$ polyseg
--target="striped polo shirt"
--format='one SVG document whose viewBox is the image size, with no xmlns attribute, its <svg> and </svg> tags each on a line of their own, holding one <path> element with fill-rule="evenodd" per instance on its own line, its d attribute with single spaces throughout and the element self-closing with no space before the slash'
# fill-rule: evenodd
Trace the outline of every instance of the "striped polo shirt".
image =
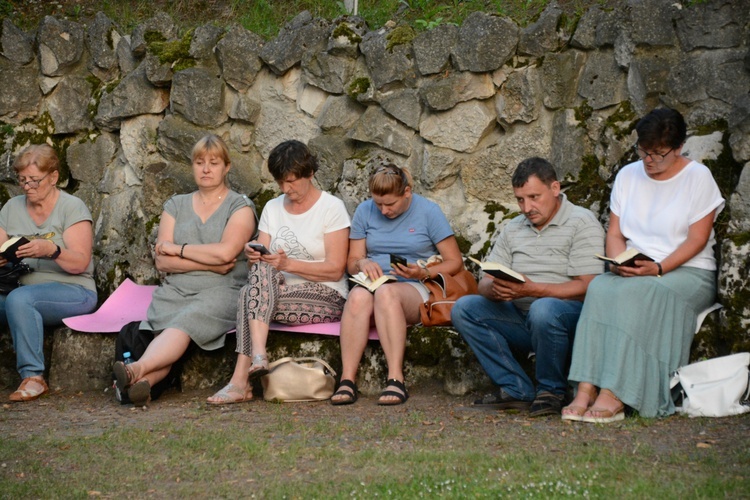
<svg viewBox="0 0 750 500">
<path fill-rule="evenodd" d="M 604 269 L 604 263 L 593 256 L 597 254 L 602 254 L 604 250 L 604 230 L 594 214 L 589 210 L 575 205 L 568 201 L 565 195 L 561 194 L 561 206 L 553 218 L 542 230 L 538 230 L 524 215 L 520 215 L 511 220 L 503 229 L 494 244 L 487 261 L 501 263 L 525 275 L 533 281 L 543 283 L 561 283 L 569 281 L 575 276 L 594 274 L 601 274 Z M 525 311 L 536 298 L 527 297 L 514 301 L 514 304 Z"/>
</svg>

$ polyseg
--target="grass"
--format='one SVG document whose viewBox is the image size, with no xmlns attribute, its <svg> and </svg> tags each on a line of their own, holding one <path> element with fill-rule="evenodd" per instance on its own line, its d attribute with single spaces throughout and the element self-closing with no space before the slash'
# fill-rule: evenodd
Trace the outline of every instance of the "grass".
<svg viewBox="0 0 750 500">
<path fill-rule="evenodd" d="M 743 497 L 746 493 L 750 451 L 740 443 L 725 442 L 726 447 L 695 448 L 692 435 L 695 420 L 676 418 L 660 421 L 631 418 L 618 427 L 567 425 L 556 419 L 531 420 L 517 414 L 447 411 L 407 407 L 398 412 L 367 406 L 365 413 L 319 405 L 281 405 L 254 403 L 225 410 L 205 407 L 198 398 L 180 404 L 179 416 L 158 403 L 146 412 L 108 405 L 110 410 L 89 410 L 90 418 L 66 418 L 54 412 L 39 420 L 49 424 L 33 436 L 11 431 L 12 424 L 26 418 L 15 405 L 0 412 L 0 422 L 6 430 L 0 446 L 0 498 L 146 497 L 369 498 L 375 496 L 401 498 L 443 497 L 454 498 L 483 498 L 509 496 L 526 498 L 559 497 Z M 669 426 L 690 426 L 690 440 L 675 440 Z M 707 437 L 722 427 L 719 419 L 709 421 Z M 68 413 L 72 408 L 62 404 L 59 411 Z M 743 423 L 736 419 L 724 423 Z"/>
<path fill-rule="evenodd" d="M 0 18 L 8 17 L 15 23 L 25 29 L 34 28 L 45 14 L 77 21 L 89 19 L 100 10 L 129 32 L 137 25 L 160 11 L 167 12 L 184 31 L 208 22 L 221 26 L 239 24 L 267 39 L 273 38 L 285 24 L 302 11 L 307 10 L 314 16 L 332 20 L 346 13 L 343 0 L 80 0 L 60 0 L 53 2 L 15 2 L 0 0 Z M 359 15 L 366 20 L 371 29 L 378 29 L 390 20 L 411 26 L 418 30 L 430 29 L 448 23 L 460 25 L 469 14 L 480 11 L 511 17 L 522 27 L 534 21 L 548 4 L 548 0 L 359 0 Z M 560 0 L 559 3 L 570 20 L 578 17 L 591 5 L 611 5 L 617 0 Z"/>
</svg>

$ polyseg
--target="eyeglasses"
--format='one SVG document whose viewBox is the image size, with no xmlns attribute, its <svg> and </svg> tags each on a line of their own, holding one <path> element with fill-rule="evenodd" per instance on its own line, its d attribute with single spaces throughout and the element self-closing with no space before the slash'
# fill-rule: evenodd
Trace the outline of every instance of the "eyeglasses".
<svg viewBox="0 0 750 500">
<path fill-rule="evenodd" d="M 676 149 L 672 148 L 668 151 L 664 153 L 659 154 L 659 153 L 648 152 L 642 149 L 636 144 L 632 147 L 639 158 L 644 159 L 649 156 L 650 156 L 653 162 L 659 163 L 663 161 L 669 153 L 670 153 Z"/>
<path fill-rule="evenodd" d="M 52 172 L 49 172 L 42 177 L 38 179 L 21 180 L 23 179 L 19 178 L 17 183 L 24 189 L 27 185 L 31 189 L 35 189 L 39 187 L 41 181 L 47 177 Z"/>
</svg>

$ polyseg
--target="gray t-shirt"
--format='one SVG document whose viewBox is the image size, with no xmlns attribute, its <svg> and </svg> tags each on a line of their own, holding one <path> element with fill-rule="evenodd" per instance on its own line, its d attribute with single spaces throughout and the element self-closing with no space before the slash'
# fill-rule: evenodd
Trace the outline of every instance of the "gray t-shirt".
<svg viewBox="0 0 750 500">
<path fill-rule="evenodd" d="M 534 282 L 555 284 L 569 281 L 575 276 L 603 273 L 603 263 L 593 255 L 604 252 L 604 230 L 592 212 L 569 202 L 563 193 L 561 196 L 561 206 L 551 221 L 540 231 L 523 215 L 514 218 L 504 228 L 494 244 L 487 261 L 501 263 L 527 276 Z M 513 302 L 517 307 L 527 310 L 535 299 L 531 297 L 526 297 Z"/>
<path fill-rule="evenodd" d="M 30 240 L 41 238 L 50 240 L 64 249 L 63 233 L 70 227 L 82 221 L 92 222 L 92 217 L 88 209 L 82 200 L 61 190 L 59 197 L 49 217 L 42 224 L 37 225 L 30 216 L 26 208 L 26 195 L 21 195 L 11 199 L 0 209 L 0 225 L 6 232 L 9 237 L 24 236 Z M 35 271 L 22 277 L 22 284 L 29 285 L 50 282 L 59 282 L 79 285 L 96 292 L 95 283 L 93 279 L 94 264 L 92 258 L 84 272 L 76 275 L 67 273 L 53 259 L 37 258 L 27 258 L 23 260 Z"/>
</svg>

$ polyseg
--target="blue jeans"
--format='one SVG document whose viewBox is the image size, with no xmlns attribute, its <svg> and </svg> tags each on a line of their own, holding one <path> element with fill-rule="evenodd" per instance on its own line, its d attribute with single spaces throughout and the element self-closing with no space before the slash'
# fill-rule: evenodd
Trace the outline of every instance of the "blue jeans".
<svg viewBox="0 0 750 500">
<path fill-rule="evenodd" d="M 542 298 L 535 300 L 528 312 L 520 310 L 510 302 L 496 302 L 479 295 L 471 295 L 460 298 L 452 309 L 451 318 L 453 324 L 471 348 L 492 381 L 511 396 L 519 400 L 532 401 L 538 392 L 545 391 L 560 395 L 565 394 L 567 387 L 567 375 L 575 330 L 582 307 L 581 301 Z M 536 392 L 531 380 L 513 356 L 511 349 L 521 353 L 536 352 L 536 376 L 538 387 Z"/>
<path fill-rule="evenodd" d="M 82 286 L 53 282 L 18 287 L 7 295 L 0 295 L 0 321 L 9 325 L 17 358 L 17 370 L 22 378 L 44 375 L 43 337 L 45 325 L 58 325 L 65 318 L 90 312 L 96 307 L 97 293 Z"/>
</svg>

